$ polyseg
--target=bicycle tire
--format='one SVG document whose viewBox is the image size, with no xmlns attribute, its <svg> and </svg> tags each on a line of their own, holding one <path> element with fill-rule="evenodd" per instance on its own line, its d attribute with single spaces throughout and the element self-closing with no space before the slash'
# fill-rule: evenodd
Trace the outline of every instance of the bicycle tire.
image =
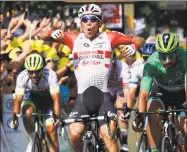
<svg viewBox="0 0 187 152">
<path fill-rule="evenodd" d="M 83 152 L 95 152 L 94 149 L 93 145 L 91 145 L 90 141 L 87 139 L 85 139 L 83 143 Z"/>
<path fill-rule="evenodd" d="M 171 143 L 170 142 L 170 138 L 168 136 L 164 136 L 166 137 L 163 137 L 161 147 L 161 152 L 173 152 Z"/>
<path fill-rule="evenodd" d="M 177 141 L 174 141 L 174 144 L 172 144 L 173 152 L 182 152 L 182 149 L 180 145 Z"/>
<path fill-rule="evenodd" d="M 33 152 L 42 152 L 40 138 L 38 132 L 35 132 L 33 138 L 32 151 Z"/>
<path fill-rule="evenodd" d="M 139 139 L 137 148 L 136 152 L 141 152 L 139 151 L 143 152 L 147 152 L 145 151 L 148 150 L 149 146 L 147 137 L 146 130 L 143 130 L 141 134 Z"/>
</svg>

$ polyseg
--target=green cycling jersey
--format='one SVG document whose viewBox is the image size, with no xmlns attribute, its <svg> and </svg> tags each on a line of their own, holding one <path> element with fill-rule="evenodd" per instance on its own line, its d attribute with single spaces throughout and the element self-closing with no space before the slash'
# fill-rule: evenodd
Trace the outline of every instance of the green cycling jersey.
<svg viewBox="0 0 187 152">
<path fill-rule="evenodd" d="M 167 70 L 165 69 L 163 65 L 160 61 L 159 59 L 158 52 L 153 53 L 148 59 L 144 67 L 143 76 L 140 86 L 140 90 L 150 92 L 151 90 L 153 80 L 155 80 L 155 81 L 158 85 L 160 87 L 166 91 L 179 91 L 187 87 L 187 52 L 185 49 L 179 48 L 178 49 L 178 57 L 177 62 L 175 66 Z"/>
</svg>

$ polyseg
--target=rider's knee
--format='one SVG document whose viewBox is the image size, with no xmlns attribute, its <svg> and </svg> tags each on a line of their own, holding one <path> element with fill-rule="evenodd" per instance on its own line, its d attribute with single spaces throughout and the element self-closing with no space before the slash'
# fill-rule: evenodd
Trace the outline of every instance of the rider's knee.
<svg viewBox="0 0 187 152">
<path fill-rule="evenodd" d="M 46 125 L 46 129 L 49 135 L 50 134 L 56 134 L 57 129 L 54 125 L 55 122 L 53 118 L 48 118 L 48 120 L 47 118 L 45 123 Z"/>
<path fill-rule="evenodd" d="M 70 125 L 69 128 L 69 132 L 71 139 L 75 141 L 79 140 L 83 131 L 83 129 L 84 127 L 77 125 L 78 126 L 74 125 Z"/>
</svg>

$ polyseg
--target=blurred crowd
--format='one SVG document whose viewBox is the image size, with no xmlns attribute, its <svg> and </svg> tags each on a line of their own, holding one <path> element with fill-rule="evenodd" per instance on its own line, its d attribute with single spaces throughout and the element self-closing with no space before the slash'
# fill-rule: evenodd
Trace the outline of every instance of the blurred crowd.
<svg viewBox="0 0 187 152">
<path fill-rule="evenodd" d="M 73 62 L 71 55 L 71 51 L 69 47 L 65 45 L 39 39 L 40 33 L 47 31 L 50 29 L 60 29 L 64 31 L 82 31 L 79 27 L 80 22 L 78 18 L 69 17 L 65 19 L 61 19 L 60 14 L 52 14 L 52 10 L 48 10 L 46 14 L 42 17 L 35 13 L 30 13 L 28 9 L 24 11 L 15 11 L 11 13 L 6 12 L 0 12 L 0 22 L 1 26 L 0 33 L 1 44 L 0 57 L 0 74 L 1 78 L 0 83 L 0 95 L 8 93 L 14 93 L 17 75 L 24 69 L 23 63 L 26 56 L 31 53 L 36 52 L 42 55 L 45 61 L 46 66 L 56 71 L 57 75 L 59 79 L 59 84 L 61 87 L 61 101 L 66 105 L 71 107 L 73 104 L 77 94 L 76 81 L 74 74 Z M 120 46 L 115 49 L 116 55 L 118 59 L 122 59 L 120 51 Z M 99 31 L 108 31 L 105 21 L 103 24 Z M 147 42 L 155 42 L 155 36 L 147 37 Z M 180 42 L 181 47 L 186 48 L 186 38 Z M 140 53 L 137 53 L 137 57 L 141 57 Z M 3 102 L 1 100 L 0 104 Z M 0 100 L 2 99 L 0 96 Z"/>
<path fill-rule="evenodd" d="M 2 100 L 2 95 L 9 93 L 14 93 L 16 82 L 16 77 L 24 68 L 23 64 L 26 56 L 33 52 L 38 53 L 44 57 L 45 63 L 47 67 L 53 69 L 57 73 L 59 80 L 59 84 L 61 87 L 61 101 L 68 106 L 72 106 L 77 93 L 76 82 L 75 78 L 74 73 L 73 63 L 71 55 L 71 51 L 68 46 L 61 44 L 53 43 L 49 41 L 44 41 L 39 38 L 39 34 L 48 30 L 51 29 L 55 30 L 60 28 L 64 31 L 78 31 L 77 25 L 75 19 L 70 17 L 65 20 L 60 19 L 59 13 L 54 17 L 52 17 L 52 12 L 49 10 L 45 16 L 41 17 L 35 13 L 29 13 L 27 10 L 23 12 L 13 12 L 11 16 L 7 13 L 0 12 L 0 16 L 1 32 L 0 36 L 1 41 L 0 60 L 0 74 L 1 78 L 0 83 L 0 87 L 1 95 L 0 99 Z M 1 100 L 0 104 L 2 104 Z"/>
</svg>

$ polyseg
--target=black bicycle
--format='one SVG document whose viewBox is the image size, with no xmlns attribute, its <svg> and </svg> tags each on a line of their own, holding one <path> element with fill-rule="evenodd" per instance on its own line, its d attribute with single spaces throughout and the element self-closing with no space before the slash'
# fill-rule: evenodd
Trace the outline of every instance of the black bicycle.
<svg viewBox="0 0 187 152">
<path fill-rule="evenodd" d="M 93 116 L 86 115 L 82 115 L 80 119 L 68 119 L 62 120 L 62 122 L 61 127 L 63 128 L 65 124 L 68 124 L 76 122 L 80 122 L 84 124 L 85 126 L 85 128 L 82 139 L 83 141 L 83 152 L 105 152 L 105 148 L 106 148 L 103 140 L 100 136 L 99 127 L 99 121 L 104 120 L 106 122 L 107 126 L 108 133 L 112 138 L 113 134 L 111 132 L 109 125 L 109 118 L 107 114 L 105 113 L 104 112 L 104 116 L 97 116 L 97 117 L 93 115 Z"/>
<path fill-rule="evenodd" d="M 33 137 L 32 150 L 32 152 L 43 152 L 41 151 L 49 152 L 49 148 L 47 144 L 47 138 L 46 133 L 44 127 L 44 116 L 52 116 L 52 113 L 51 115 L 49 114 L 44 114 L 42 110 L 41 109 L 41 113 L 32 113 L 32 117 L 34 118 L 34 123 L 35 129 Z M 20 115 L 17 117 L 27 117 L 27 115 Z"/>
<path fill-rule="evenodd" d="M 182 152 L 182 150 L 181 146 L 183 142 L 182 139 L 183 139 L 181 131 L 179 131 L 176 127 L 174 123 L 174 114 L 177 112 L 186 112 L 186 110 L 184 109 L 177 110 L 173 110 L 153 112 L 139 112 L 137 108 L 136 113 L 135 122 L 138 123 L 138 119 L 137 119 L 140 115 L 157 114 L 161 115 L 163 122 L 162 120 L 163 126 L 163 135 L 164 135 L 161 142 L 161 147 L 160 151 L 163 152 Z M 145 128 L 141 135 L 139 141 L 138 147 L 137 148 L 137 152 L 142 151 L 142 147 L 143 147 L 143 151 L 149 150 L 149 146 L 147 136 Z M 170 119 L 169 115 L 170 116 L 171 114 L 171 119 Z"/>
</svg>

